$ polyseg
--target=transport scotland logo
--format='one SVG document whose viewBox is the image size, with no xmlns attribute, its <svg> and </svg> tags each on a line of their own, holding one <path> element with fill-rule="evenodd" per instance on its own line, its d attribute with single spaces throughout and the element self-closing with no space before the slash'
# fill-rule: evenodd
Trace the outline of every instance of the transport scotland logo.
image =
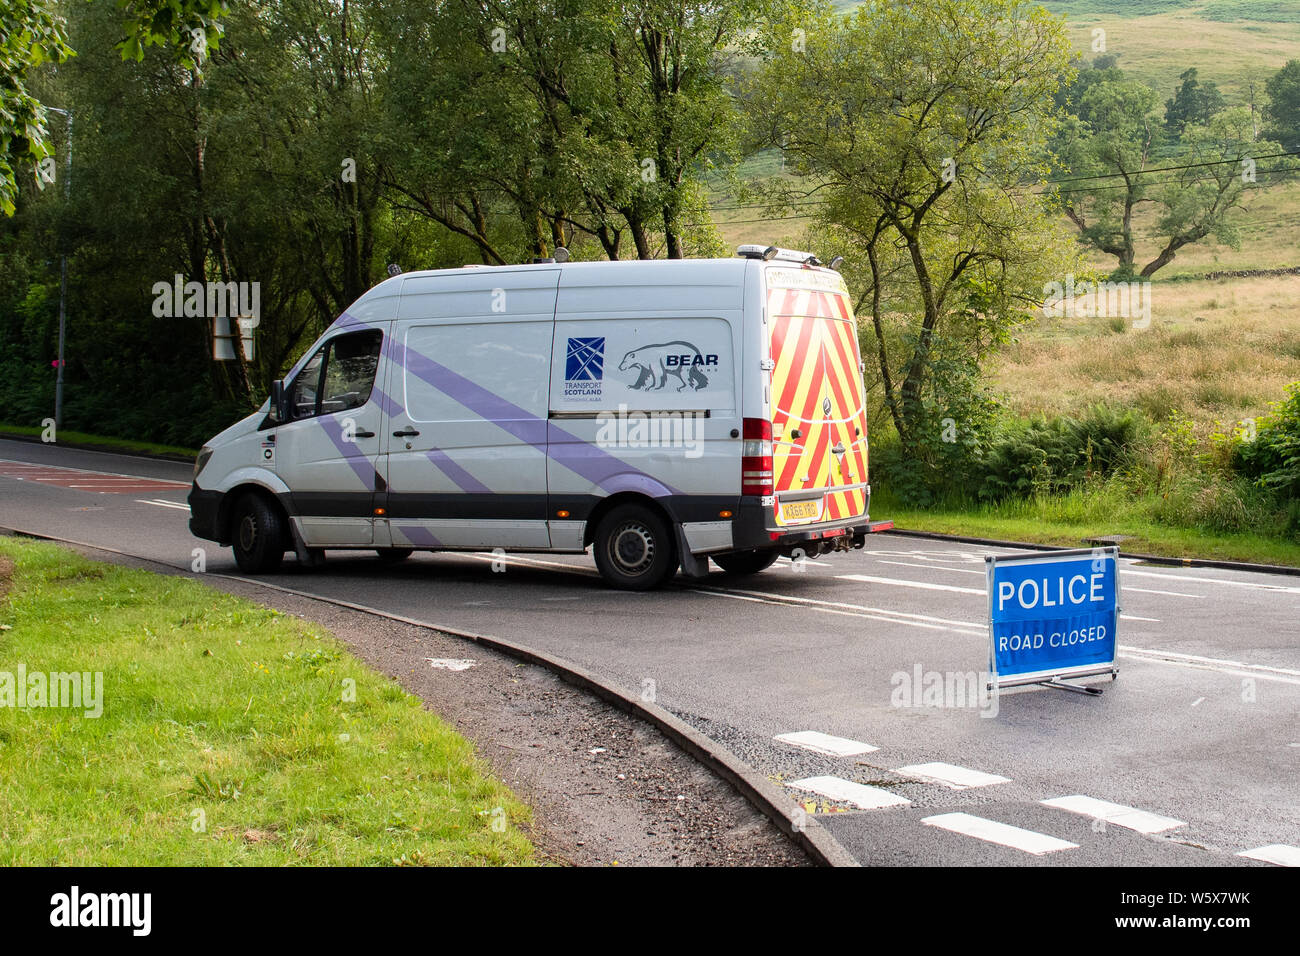
<svg viewBox="0 0 1300 956">
<path fill-rule="evenodd" d="M 566 381 L 600 381 L 603 376 L 605 337 L 572 338 L 568 339 L 567 352 Z"/>
<path fill-rule="evenodd" d="M 569 399 L 597 400 L 601 397 L 604 362 L 605 337 L 570 337 L 567 342 L 564 396 Z"/>
</svg>

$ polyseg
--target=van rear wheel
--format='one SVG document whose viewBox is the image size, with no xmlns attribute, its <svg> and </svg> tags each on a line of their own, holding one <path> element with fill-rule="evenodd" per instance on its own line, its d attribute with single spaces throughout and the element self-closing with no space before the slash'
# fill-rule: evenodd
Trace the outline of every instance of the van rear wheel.
<svg viewBox="0 0 1300 956">
<path fill-rule="evenodd" d="M 719 555 L 712 555 L 711 559 L 729 574 L 740 575 L 747 575 L 761 572 L 771 566 L 779 556 L 779 552 L 775 550 L 749 550 Z"/>
<path fill-rule="evenodd" d="M 613 508 L 598 524 L 594 542 L 595 561 L 602 576 L 612 586 L 627 590 L 647 590 L 660 586 L 677 568 L 676 548 L 668 523 L 660 516 L 645 506 L 630 504 Z"/>
<path fill-rule="evenodd" d="M 285 549 L 285 525 L 279 511 L 258 494 L 248 494 L 235 505 L 233 520 L 232 547 L 236 563 L 242 572 L 255 574 L 273 572 L 281 565 Z"/>
</svg>

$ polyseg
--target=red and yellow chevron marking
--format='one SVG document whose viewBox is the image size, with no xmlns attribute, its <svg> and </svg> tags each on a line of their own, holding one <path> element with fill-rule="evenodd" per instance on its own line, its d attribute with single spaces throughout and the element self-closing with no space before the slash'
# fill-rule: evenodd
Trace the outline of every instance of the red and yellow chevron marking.
<svg viewBox="0 0 1300 956">
<path fill-rule="evenodd" d="M 813 289 L 775 287 L 769 290 L 768 306 L 772 332 L 772 404 L 775 486 L 777 494 L 825 489 L 820 516 L 784 520 L 779 503 L 776 508 L 776 524 L 781 525 L 857 518 L 867 510 L 865 487 L 867 479 L 866 417 L 859 366 L 856 326 L 845 293 Z M 832 453 L 836 446 L 842 446 L 843 454 Z"/>
</svg>

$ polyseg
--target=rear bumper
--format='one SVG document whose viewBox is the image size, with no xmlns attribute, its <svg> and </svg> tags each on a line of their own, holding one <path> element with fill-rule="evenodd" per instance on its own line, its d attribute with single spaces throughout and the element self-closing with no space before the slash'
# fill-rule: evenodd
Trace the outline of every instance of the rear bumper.
<svg viewBox="0 0 1300 956">
<path fill-rule="evenodd" d="M 779 529 L 768 528 L 768 522 L 772 514 L 772 507 L 763 505 L 761 497 L 743 495 L 733 527 L 733 538 L 736 549 L 777 549 L 786 554 L 798 548 L 804 555 L 814 555 L 831 551 L 863 547 L 865 536 L 875 530 L 884 530 L 879 526 L 886 523 L 868 521 L 865 514 L 858 518 L 840 522 L 823 522 L 806 527 Z M 865 512 L 869 514 L 870 497 L 868 492 Z"/>
<path fill-rule="evenodd" d="M 219 492 L 203 490 L 195 483 L 187 499 L 191 512 L 189 527 L 191 533 L 196 537 L 224 544 L 229 543 L 221 540 L 219 521 L 221 503 L 224 496 Z"/>
</svg>

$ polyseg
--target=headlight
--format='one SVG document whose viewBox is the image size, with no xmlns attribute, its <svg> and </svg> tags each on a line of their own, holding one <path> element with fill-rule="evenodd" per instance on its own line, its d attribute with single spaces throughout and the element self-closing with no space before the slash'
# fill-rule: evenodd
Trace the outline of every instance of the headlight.
<svg viewBox="0 0 1300 956">
<path fill-rule="evenodd" d="M 213 454 L 213 450 L 205 446 L 200 451 L 196 458 L 193 475 L 195 480 L 197 477 Z"/>
</svg>

